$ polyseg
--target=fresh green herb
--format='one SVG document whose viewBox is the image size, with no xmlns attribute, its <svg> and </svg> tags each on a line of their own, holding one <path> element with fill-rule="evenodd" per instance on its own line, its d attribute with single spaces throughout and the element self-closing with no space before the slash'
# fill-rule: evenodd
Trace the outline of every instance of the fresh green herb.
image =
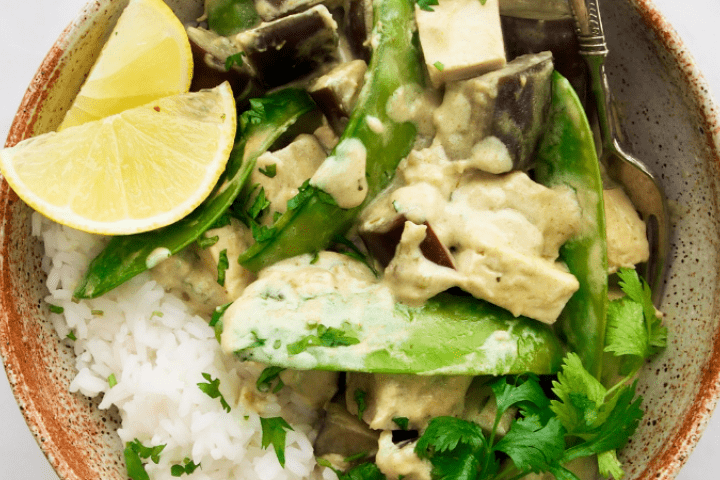
<svg viewBox="0 0 720 480">
<path fill-rule="evenodd" d="M 217 283 L 222 286 L 225 286 L 226 272 L 229 267 L 229 262 L 227 254 L 227 248 L 220 251 L 218 260 L 217 269 Z"/>
<path fill-rule="evenodd" d="M 64 308 L 61 306 L 56 305 L 52 304 L 48 304 L 48 305 L 50 312 L 58 314 L 62 314 L 64 312 Z"/>
<path fill-rule="evenodd" d="M 230 412 L 231 409 L 230 406 L 224 398 L 222 394 L 219 389 L 220 379 L 212 379 L 211 375 L 207 373 L 202 373 L 203 378 L 207 379 L 207 383 L 197 383 L 198 387 L 211 398 L 219 398 L 220 401 L 223 408 L 226 412 Z"/>
<path fill-rule="evenodd" d="M 241 67 L 244 63 L 242 58 L 245 54 L 245 52 L 241 51 L 227 57 L 225 61 L 225 70 L 228 71 L 235 65 Z"/>
<path fill-rule="evenodd" d="M 311 259 L 309 263 L 311 264 L 315 264 L 318 262 L 319 258 L 319 252 L 316 251 Z"/>
<path fill-rule="evenodd" d="M 445 68 L 443 63 L 439 61 L 438 61 L 433 64 L 435 68 L 439 71 L 443 71 L 444 69 Z"/>
<path fill-rule="evenodd" d="M 222 317 L 225 312 L 230 306 L 233 302 L 230 302 L 223 305 L 216 307 L 211 317 L 209 324 L 210 327 L 214 327 Z"/>
<path fill-rule="evenodd" d="M 266 176 L 270 178 L 274 178 L 276 176 L 277 172 L 277 165 L 275 164 L 269 164 L 265 169 L 261 168 L 259 168 L 259 172 Z"/>
<path fill-rule="evenodd" d="M 161 318 L 165 315 L 164 314 L 162 311 L 156 310 L 157 311 L 153 311 L 150 318 L 157 317 Z"/>
<path fill-rule="evenodd" d="M 358 408 L 358 419 L 362 421 L 365 412 L 367 408 L 367 392 L 361 389 L 355 389 L 353 396 Z"/>
<path fill-rule="evenodd" d="M 277 222 L 278 221 L 281 216 L 282 218 L 282 212 L 276 211 L 273 215 L 273 222 Z"/>
<path fill-rule="evenodd" d="M 270 239 L 274 237 L 277 233 L 277 229 L 273 227 L 269 227 L 265 225 L 260 225 L 256 223 L 251 223 L 251 232 L 253 237 L 256 242 L 262 242 Z"/>
<path fill-rule="evenodd" d="M 434 11 L 432 7 L 432 6 L 436 6 L 440 4 L 439 3 L 438 0 L 416 0 L 416 2 L 420 9 L 426 11 L 432 12 Z"/>
<path fill-rule="evenodd" d="M 74 332 L 74 331 L 71 330 L 66 336 L 66 338 L 71 339 L 69 340 L 76 341 L 77 339 L 77 338 Z"/>
<path fill-rule="evenodd" d="M 262 448 L 267 449 L 268 445 L 273 445 L 276 455 L 281 466 L 284 467 L 285 463 L 285 454 L 286 432 L 293 429 L 282 417 L 262 418 L 261 416 L 262 438 L 261 442 Z"/>
<path fill-rule="evenodd" d="M 185 457 L 182 464 L 176 464 L 171 466 L 171 475 L 175 477 L 179 477 L 185 474 L 192 474 L 197 468 L 201 466 L 200 464 L 195 464 L 190 458 Z"/>
<path fill-rule="evenodd" d="M 104 315 L 104 311 L 102 310 L 91 310 L 91 314 L 95 316 L 102 316 Z"/>
<path fill-rule="evenodd" d="M 295 196 L 288 200 L 287 205 L 287 210 L 295 210 L 299 208 L 310 199 L 313 195 L 316 189 L 310 185 L 310 179 L 308 179 L 298 188 L 298 192 Z"/>
<path fill-rule="evenodd" d="M 338 477 L 338 480 L 387 480 L 387 478 L 374 463 L 366 462 L 352 468 L 346 472 L 336 469 L 330 462 L 323 458 L 316 458 L 318 464 L 332 469 Z"/>
<path fill-rule="evenodd" d="M 406 417 L 396 417 L 391 420 L 402 430 L 407 430 L 409 425 L 409 419 Z"/>
<path fill-rule="evenodd" d="M 482 5 L 484 6 L 486 4 L 487 0 L 479 0 L 481 4 Z"/>
<path fill-rule="evenodd" d="M 264 211 L 269 207 L 271 203 L 266 197 L 265 192 L 263 187 L 261 187 L 258 193 L 255 197 L 252 204 L 248 210 L 247 213 L 250 219 L 257 221 L 261 216 Z"/>
<path fill-rule="evenodd" d="M 341 235 L 335 235 L 333 239 L 334 243 L 345 247 L 341 253 L 361 262 L 367 266 L 377 278 L 379 274 L 378 271 L 374 268 L 369 259 L 352 241 Z"/>
<path fill-rule="evenodd" d="M 329 205 L 336 206 L 338 205 L 337 202 L 334 197 L 330 194 L 319 188 L 315 187 L 316 193 L 318 200 L 324 203 Z"/>
<path fill-rule="evenodd" d="M 217 229 L 231 224 L 231 218 L 230 213 L 226 211 L 216 220 L 208 230 Z"/>
<path fill-rule="evenodd" d="M 265 97 L 263 98 L 253 98 L 249 100 L 250 108 L 241 114 L 239 123 L 242 131 L 245 131 L 249 125 L 258 125 L 263 123 L 266 118 L 266 107 L 273 107 L 279 105 L 274 97 Z"/>
<path fill-rule="evenodd" d="M 113 373 L 107 379 L 109 387 L 111 388 L 117 385 L 117 380 L 115 374 Z"/>
<path fill-rule="evenodd" d="M 620 280 L 619 286 L 627 296 L 611 302 L 608 308 L 606 343 L 605 352 L 613 352 L 616 356 L 629 355 L 643 360 L 655 354 L 667 345 L 667 328 L 662 325 L 660 320 L 657 316 L 652 300 L 650 286 L 640 278 L 634 269 L 621 269 L 618 273 Z"/>
<path fill-rule="evenodd" d="M 295 355 L 305 351 L 308 347 L 318 346 L 331 347 L 346 346 L 358 344 L 359 340 L 350 329 L 349 326 L 342 329 L 331 327 L 327 327 L 319 323 L 316 328 L 317 334 L 308 335 L 297 341 L 287 346 L 288 355 Z"/>
<path fill-rule="evenodd" d="M 364 452 L 359 452 L 357 453 L 344 458 L 344 462 L 348 463 L 352 463 L 356 461 L 367 457 L 368 456 L 368 452 L 366 451 L 362 451 Z"/>
<path fill-rule="evenodd" d="M 145 447 L 137 438 L 132 442 L 127 442 L 124 451 L 124 455 L 128 476 L 133 480 L 149 480 L 149 476 L 146 471 L 144 466 L 143 459 L 149 459 L 156 464 L 158 463 L 160 454 L 167 445 L 160 445 L 153 447 Z"/>
<path fill-rule="evenodd" d="M 284 387 L 284 382 L 279 378 L 279 374 L 286 369 L 285 368 L 274 366 L 269 366 L 262 371 L 256 382 L 256 387 L 259 391 L 264 392 L 270 391 L 273 381 L 277 380 L 277 384 L 272 389 L 272 393 L 276 393 Z"/>
<path fill-rule="evenodd" d="M 197 239 L 197 243 L 200 248 L 205 249 L 210 247 L 216 244 L 219 240 L 219 236 L 215 236 L 209 237 L 201 236 Z"/>
</svg>

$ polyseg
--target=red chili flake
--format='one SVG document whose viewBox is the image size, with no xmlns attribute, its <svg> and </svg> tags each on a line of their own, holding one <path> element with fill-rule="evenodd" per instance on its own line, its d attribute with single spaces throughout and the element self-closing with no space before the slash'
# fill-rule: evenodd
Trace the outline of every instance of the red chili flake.
<svg viewBox="0 0 720 480">
<path fill-rule="evenodd" d="M 154 109 L 156 112 L 160 112 L 160 110 L 161 110 L 159 106 L 155 106 Z"/>
</svg>

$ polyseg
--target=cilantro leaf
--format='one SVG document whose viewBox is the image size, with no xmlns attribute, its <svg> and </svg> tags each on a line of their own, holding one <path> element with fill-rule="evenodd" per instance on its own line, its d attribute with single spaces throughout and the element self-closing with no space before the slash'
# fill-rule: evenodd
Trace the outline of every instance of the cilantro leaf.
<svg viewBox="0 0 720 480">
<path fill-rule="evenodd" d="M 395 417 L 391 420 L 402 430 L 407 430 L 409 425 L 409 419 L 406 417 Z"/>
<path fill-rule="evenodd" d="M 558 380 L 554 381 L 552 390 L 559 399 L 551 401 L 551 409 L 557 416 L 568 433 L 579 436 L 589 433 L 599 427 L 607 418 L 610 412 L 605 404 L 606 391 L 605 387 L 584 369 L 580 357 L 574 353 L 569 353 L 566 357 L 562 369 L 558 374 Z"/>
<path fill-rule="evenodd" d="M 542 409 L 549 407 L 549 401 L 543 390 L 536 375 L 528 375 L 521 377 L 515 377 L 515 384 L 508 384 L 507 377 L 500 377 L 492 381 L 489 385 L 495 395 L 499 417 L 510 407 L 520 404 L 530 404 Z"/>
<path fill-rule="evenodd" d="M 354 392 L 354 399 L 358 407 L 357 417 L 362 422 L 364 413 L 367 408 L 366 398 L 367 396 L 367 392 L 361 389 L 356 389 Z"/>
<path fill-rule="evenodd" d="M 146 471 L 142 459 L 149 459 L 156 464 L 158 463 L 160 454 L 166 446 L 165 444 L 152 447 L 146 447 L 136 438 L 131 442 L 127 442 L 124 451 L 124 455 L 128 476 L 133 480 L 149 480 L 149 476 Z"/>
<path fill-rule="evenodd" d="M 565 441 L 564 437 L 565 431 L 561 423 L 557 418 L 553 417 L 544 426 L 537 416 L 521 418 L 514 421 L 508 433 L 495 445 L 494 449 L 506 453 L 513 461 L 516 467 L 523 471 L 539 472 L 548 470 L 550 466 L 557 463 L 562 457 L 565 450 Z"/>
<path fill-rule="evenodd" d="M 432 464 L 431 477 L 435 480 L 476 480 L 481 464 L 481 458 L 473 447 L 469 445 L 462 444 L 451 450 L 436 454 L 430 460 Z"/>
<path fill-rule="evenodd" d="M 354 467 L 345 473 L 338 474 L 338 480 L 386 480 L 386 477 L 374 463 L 367 462 Z"/>
<path fill-rule="evenodd" d="M 117 385 L 117 381 L 116 377 L 114 373 L 113 373 L 109 375 L 107 379 L 109 387 L 111 388 Z"/>
<path fill-rule="evenodd" d="M 633 269 L 623 268 L 618 273 L 620 280 L 619 285 L 627 297 L 610 302 L 608 313 L 607 335 L 605 351 L 612 352 L 616 355 L 633 355 L 645 359 L 653 355 L 666 346 L 667 342 L 667 328 L 663 326 L 656 313 L 652 300 L 652 295 L 649 285 L 638 276 L 637 272 Z"/>
<path fill-rule="evenodd" d="M 217 269 L 217 283 L 222 286 L 225 286 L 226 272 L 229 267 L 229 262 L 227 254 L 227 248 L 220 251 L 218 260 Z"/>
<path fill-rule="evenodd" d="M 476 450 L 482 447 L 486 446 L 486 441 L 481 429 L 477 424 L 454 417 L 444 416 L 432 418 L 424 433 L 418 440 L 415 447 L 415 451 L 419 458 L 431 458 L 435 452 L 444 452 L 454 450 L 460 444 L 466 445 Z"/>
<path fill-rule="evenodd" d="M 285 462 L 285 454 L 286 432 L 294 429 L 281 417 L 263 418 L 261 417 L 262 436 L 261 445 L 263 449 L 267 449 L 268 446 L 272 445 L 274 449 L 280 465 L 284 468 Z"/>
<path fill-rule="evenodd" d="M 244 63 L 242 58 L 245 54 L 244 50 L 231 55 L 226 58 L 224 66 L 226 71 L 228 71 L 235 65 L 241 67 Z"/>
<path fill-rule="evenodd" d="M 276 393 L 284 387 L 284 382 L 279 378 L 279 374 L 286 369 L 285 368 L 276 366 L 269 366 L 262 371 L 256 382 L 256 387 L 259 391 L 264 392 L 270 391 L 273 381 L 277 380 L 276 386 L 272 389 L 272 393 Z"/>
<path fill-rule="evenodd" d="M 66 339 L 67 338 L 74 341 L 78 339 L 77 338 L 73 330 L 72 330 L 66 335 Z"/>
<path fill-rule="evenodd" d="M 62 314 L 64 311 L 64 307 L 57 305 L 48 303 L 48 307 L 51 313 Z"/>
<path fill-rule="evenodd" d="M 256 220 L 260 217 L 263 212 L 270 206 L 271 202 L 267 199 L 265 194 L 264 187 L 261 187 L 257 195 L 254 199 L 252 204 L 248 210 L 248 215 L 251 219 Z"/>
<path fill-rule="evenodd" d="M 430 7 L 434 6 L 439 5 L 439 4 L 438 0 L 416 0 L 418 7 L 422 10 L 431 12 L 435 11 Z"/>
<path fill-rule="evenodd" d="M 203 378 L 207 379 L 207 383 L 197 383 L 198 387 L 211 398 L 219 398 L 220 401 L 223 408 L 226 412 L 230 412 L 231 408 L 223 396 L 219 389 L 220 379 L 212 379 L 211 375 L 207 373 L 202 373 Z"/>
<path fill-rule="evenodd" d="M 261 168 L 258 169 L 258 171 L 269 178 L 273 178 L 276 176 L 277 172 L 277 165 L 275 164 L 269 164 L 265 169 Z"/>
<path fill-rule="evenodd" d="M 202 464 L 195 464 L 191 459 L 186 457 L 181 464 L 176 464 L 171 466 L 171 475 L 175 477 L 179 477 L 185 474 L 192 474 Z"/>
<path fill-rule="evenodd" d="M 621 480 L 625 474 L 619 461 L 615 450 L 609 450 L 598 454 L 598 465 L 600 474 L 604 477 L 608 478 L 611 476 L 616 480 Z"/>
<path fill-rule="evenodd" d="M 319 324 L 316 328 L 317 334 L 308 335 L 297 341 L 291 344 L 287 345 L 287 351 L 289 355 L 295 355 L 305 351 L 309 348 L 315 346 L 333 347 L 344 346 L 348 346 L 360 343 L 359 339 L 353 335 L 353 333 L 349 327 L 341 329 L 333 327 L 329 327 Z"/>
<path fill-rule="evenodd" d="M 223 305 L 217 306 L 214 311 L 211 317 L 209 324 L 210 327 L 214 327 L 219 321 L 222 317 L 225 312 L 232 304 L 232 301 Z"/>
</svg>

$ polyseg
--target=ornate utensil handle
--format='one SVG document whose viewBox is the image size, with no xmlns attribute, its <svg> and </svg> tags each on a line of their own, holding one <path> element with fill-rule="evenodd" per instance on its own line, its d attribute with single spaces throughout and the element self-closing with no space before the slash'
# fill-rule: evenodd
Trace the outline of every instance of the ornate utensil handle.
<svg viewBox="0 0 720 480">
<path fill-rule="evenodd" d="M 608 51 L 599 9 L 598 0 L 569 0 L 572 9 L 574 13 L 581 55 L 607 55 Z"/>
</svg>

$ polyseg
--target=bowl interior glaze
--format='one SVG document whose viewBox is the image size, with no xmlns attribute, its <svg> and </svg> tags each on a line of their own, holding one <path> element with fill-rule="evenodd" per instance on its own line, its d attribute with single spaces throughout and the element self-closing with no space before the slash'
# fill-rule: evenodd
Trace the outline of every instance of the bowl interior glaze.
<svg viewBox="0 0 720 480">
<path fill-rule="evenodd" d="M 718 254 L 720 163 L 717 112 L 699 72 L 675 33 L 648 0 L 603 0 L 602 4 L 611 53 L 607 67 L 622 119 L 628 150 L 649 163 L 663 181 L 673 214 L 673 249 L 662 307 L 671 336 L 667 350 L 644 367 L 639 386 L 646 414 L 636 434 L 621 454 L 629 480 L 672 479 L 685 461 L 716 405 L 720 375 L 719 292 L 720 259 Z M 30 210 L 2 181 L 0 188 L 2 243 L 0 259 L 0 350 L 10 382 L 27 422 L 60 477 L 67 480 L 126 479 L 120 440 L 116 436 L 117 421 L 114 412 L 96 410 L 97 402 L 67 391 L 74 374 L 73 350 L 61 343 L 47 317 L 45 278 L 41 268 L 42 244 L 31 235 Z M 8 147 L 27 137 L 56 129 L 127 0 L 100 0 L 90 2 L 56 42 L 30 85 L 7 139 Z M 202 1 L 167 0 L 183 21 L 189 21 L 201 15 Z"/>
</svg>

